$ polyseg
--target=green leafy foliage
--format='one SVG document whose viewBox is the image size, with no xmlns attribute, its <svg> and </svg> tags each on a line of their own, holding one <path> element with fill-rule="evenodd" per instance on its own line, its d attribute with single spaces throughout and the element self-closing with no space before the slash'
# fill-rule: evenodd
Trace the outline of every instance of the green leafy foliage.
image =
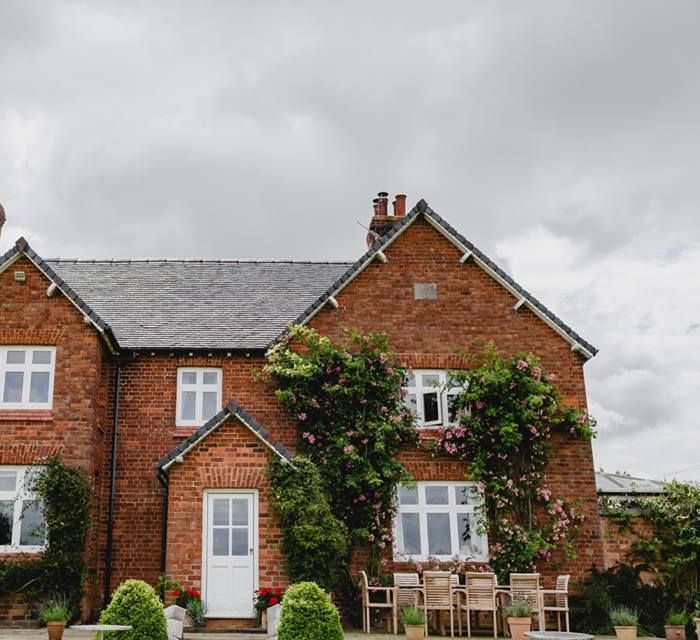
<svg viewBox="0 0 700 640">
<path fill-rule="evenodd" d="M 472 369 L 451 372 L 451 386 L 465 389 L 455 397 L 459 418 L 458 424 L 442 430 L 439 440 L 433 444 L 433 451 L 468 461 L 470 479 L 480 482 L 484 487 L 483 521 L 488 530 L 494 568 L 500 579 L 505 580 L 510 572 L 534 571 L 538 560 L 550 560 L 552 550 L 561 545 L 569 557 L 573 557 L 573 536 L 582 519 L 575 506 L 555 497 L 546 482 L 545 473 L 549 459 L 551 434 L 556 430 L 578 437 L 589 438 L 594 435 L 594 422 L 589 416 L 563 404 L 555 384 L 555 376 L 544 371 L 538 358 L 532 354 L 520 354 L 507 358 L 501 356 L 492 344 Z"/>
<path fill-rule="evenodd" d="M 0 593 L 23 593 L 28 601 L 39 601 L 51 596 L 58 589 L 63 593 L 70 610 L 68 620 L 77 611 L 83 594 L 83 580 L 85 573 L 83 554 L 90 525 L 90 483 L 83 471 L 65 465 L 59 457 L 53 457 L 40 462 L 30 477 L 31 488 L 43 505 L 47 544 L 38 558 L 0 560 Z"/>
<path fill-rule="evenodd" d="M 278 640 L 343 640 L 343 633 L 338 612 L 332 603 L 329 595 L 313 582 L 302 582 L 291 586 L 287 591 L 282 604 L 278 629 Z"/>
<path fill-rule="evenodd" d="M 505 612 L 508 617 L 518 618 L 523 617 L 528 617 L 532 616 L 533 612 L 533 608 L 531 604 L 526 602 L 514 602 L 514 603 L 506 607 Z"/>
<path fill-rule="evenodd" d="M 386 336 L 382 334 L 362 335 L 356 332 L 347 332 L 344 340 L 336 343 L 308 328 L 296 326 L 292 329 L 288 338 L 274 346 L 267 354 L 268 362 L 262 373 L 276 386 L 276 396 L 297 420 L 299 427 L 298 450 L 317 466 L 331 512 L 347 529 L 348 549 L 358 544 L 370 546 L 371 573 L 378 569 L 378 556 L 392 543 L 392 523 L 396 508 L 395 495 L 397 483 L 412 481 L 410 474 L 396 456 L 403 445 L 418 443 L 413 416 L 404 405 L 401 388 L 404 372 L 390 348 Z"/>
<path fill-rule="evenodd" d="M 269 467 L 272 504 L 279 515 L 283 533 L 283 549 L 287 562 L 287 573 L 294 582 L 314 580 L 324 589 L 332 590 L 340 578 L 348 559 L 347 529 L 343 523 L 335 517 L 331 511 L 318 467 L 307 458 L 298 455 L 293 461 L 293 465 L 283 463 L 278 457 L 273 458 Z"/>
<path fill-rule="evenodd" d="M 71 613 L 71 608 L 69 603 L 64 599 L 60 598 L 48 602 L 40 611 L 39 616 L 43 623 L 54 622 L 66 622 L 69 620 Z"/>
<path fill-rule="evenodd" d="M 405 625 L 424 625 L 426 621 L 426 618 L 424 610 L 411 604 L 411 606 L 403 607 L 400 613 L 401 622 Z"/>
<path fill-rule="evenodd" d="M 631 607 L 620 605 L 612 608 L 609 612 L 609 617 L 613 626 L 637 626 L 639 622 L 639 615 L 637 610 Z"/>
<path fill-rule="evenodd" d="M 104 636 L 106 640 L 167 640 L 167 625 L 161 601 L 151 586 L 140 580 L 127 580 L 116 589 L 108 606 L 101 614 L 99 620 L 100 624 L 131 625 L 133 629 L 127 632 L 106 632 Z"/>
<path fill-rule="evenodd" d="M 200 597 L 193 597 L 188 602 L 186 606 L 186 610 L 191 620 L 194 627 L 199 628 L 204 627 L 205 623 L 205 607 Z"/>
<path fill-rule="evenodd" d="M 671 611 L 667 616 L 665 621 L 666 625 L 673 626 L 685 626 L 689 620 L 689 616 L 686 612 L 682 611 Z"/>
</svg>

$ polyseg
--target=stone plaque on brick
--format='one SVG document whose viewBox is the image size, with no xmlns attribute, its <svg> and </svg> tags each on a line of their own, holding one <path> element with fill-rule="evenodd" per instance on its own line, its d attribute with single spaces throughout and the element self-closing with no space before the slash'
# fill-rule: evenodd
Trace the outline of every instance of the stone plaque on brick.
<svg viewBox="0 0 700 640">
<path fill-rule="evenodd" d="M 437 299 L 437 283 L 414 283 L 414 298 L 418 300 L 423 299 Z"/>
</svg>

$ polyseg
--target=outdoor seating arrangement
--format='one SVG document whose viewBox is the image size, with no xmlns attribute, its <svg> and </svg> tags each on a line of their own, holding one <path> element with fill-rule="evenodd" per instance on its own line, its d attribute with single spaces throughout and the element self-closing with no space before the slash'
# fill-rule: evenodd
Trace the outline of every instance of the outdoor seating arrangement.
<svg viewBox="0 0 700 640">
<path fill-rule="evenodd" d="M 503 634 L 508 634 L 508 626 L 505 619 L 505 607 L 514 602 L 525 602 L 531 606 L 540 631 L 546 631 L 546 614 L 556 614 L 558 631 L 562 631 L 562 613 L 566 631 L 569 632 L 568 575 L 557 576 L 554 589 L 543 589 L 540 573 L 515 573 L 510 575 L 509 585 L 498 585 L 495 574 L 486 572 L 467 572 L 461 584 L 459 575 L 448 571 L 425 571 L 422 576 L 411 572 L 393 573 L 393 587 L 370 586 L 365 572 L 361 570 L 363 632 L 370 633 L 371 609 L 385 610 L 389 612 L 387 627 L 398 633 L 398 613 L 404 607 L 413 605 L 426 611 L 426 634 L 429 624 L 445 635 L 448 620 L 451 638 L 455 636 L 455 622 L 460 637 L 466 622 L 467 637 L 472 635 L 472 615 L 486 614 L 495 639 L 498 634 L 499 612 Z M 380 594 L 379 598 L 372 599 L 372 594 Z"/>
</svg>

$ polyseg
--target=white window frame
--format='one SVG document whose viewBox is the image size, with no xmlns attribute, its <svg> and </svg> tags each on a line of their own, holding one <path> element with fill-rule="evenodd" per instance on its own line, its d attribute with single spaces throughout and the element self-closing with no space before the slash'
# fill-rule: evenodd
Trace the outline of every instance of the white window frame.
<svg viewBox="0 0 700 640">
<path fill-rule="evenodd" d="M 489 558 L 488 547 L 488 539 L 485 531 L 481 530 L 480 503 L 457 504 L 456 487 L 467 487 L 478 492 L 483 500 L 483 492 L 477 483 L 464 481 L 424 481 L 416 483 L 418 498 L 418 504 L 402 504 L 397 500 L 398 506 L 394 523 L 394 554 L 395 560 L 400 561 L 410 558 L 417 561 L 424 561 L 430 558 L 436 558 L 441 561 L 448 561 L 458 557 L 463 560 L 475 562 L 488 562 Z M 451 554 L 435 555 L 429 553 L 427 515 L 445 513 L 449 514 L 451 550 Z M 476 514 L 476 526 L 472 532 L 472 539 L 477 540 L 482 553 L 466 557 L 459 554 L 460 546 L 458 517 L 463 514 Z M 404 548 L 402 527 L 400 526 L 401 514 L 418 514 L 421 546 L 421 552 L 417 554 L 410 554 Z M 448 487 L 448 504 L 426 504 L 426 487 L 444 486 Z"/>
<path fill-rule="evenodd" d="M 401 387 L 405 393 L 406 403 L 409 407 L 408 396 L 415 395 L 416 399 L 416 418 L 417 426 L 423 428 L 431 428 L 453 424 L 447 421 L 448 413 L 448 397 L 457 395 L 463 391 L 463 387 L 453 387 L 447 388 L 447 383 L 449 371 L 441 369 L 414 369 L 409 372 L 414 378 L 414 385 Z M 424 394 L 438 393 L 438 420 L 429 421 L 424 420 Z M 439 382 L 437 386 L 423 386 L 421 378 L 425 375 L 433 375 L 438 376 Z"/>
<path fill-rule="evenodd" d="M 0 465 L 0 472 L 13 471 L 17 473 L 15 491 L 4 491 L 0 490 L 0 501 L 10 500 L 14 502 L 13 521 L 11 544 L 0 545 L 0 553 L 31 553 L 40 552 L 45 548 L 45 544 L 39 545 L 20 545 L 21 523 L 23 504 L 26 501 L 35 501 L 39 498 L 33 493 L 25 488 L 28 481 L 28 471 L 37 468 L 30 466 Z"/>
<path fill-rule="evenodd" d="M 0 349 L 0 409 L 28 409 L 43 410 L 52 408 L 56 355 L 56 347 L 50 346 L 2 345 Z M 33 372 L 49 372 L 48 402 L 30 402 L 31 377 Z M 22 397 L 20 402 L 7 402 L 3 401 L 5 386 L 5 380 L 7 372 L 23 372 L 23 378 Z M 47 364 L 32 364 L 33 354 L 37 351 L 47 351 L 51 353 L 51 362 Z M 9 351 L 25 351 L 25 362 L 21 364 L 8 364 L 7 359 Z"/>
<path fill-rule="evenodd" d="M 186 427 L 195 426 L 199 427 L 207 421 L 203 417 L 203 392 L 209 392 L 216 391 L 217 395 L 217 412 L 221 409 L 222 403 L 222 369 L 214 367 L 179 367 L 177 371 L 176 425 Z M 181 417 L 183 408 L 182 396 L 185 391 L 195 392 L 195 419 L 185 419 Z M 216 385 L 203 384 L 203 373 L 213 372 L 217 374 L 217 381 Z M 193 384 L 183 383 L 183 373 L 196 373 L 196 383 Z"/>
</svg>

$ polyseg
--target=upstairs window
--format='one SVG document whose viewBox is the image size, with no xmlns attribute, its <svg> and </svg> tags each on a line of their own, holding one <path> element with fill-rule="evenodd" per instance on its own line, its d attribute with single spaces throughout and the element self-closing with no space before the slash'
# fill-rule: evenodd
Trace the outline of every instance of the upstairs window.
<svg viewBox="0 0 700 640">
<path fill-rule="evenodd" d="M 176 426 L 201 426 L 211 418 L 221 409 L 222 403 L 222 373 L 220 368 L 179 368 L 178 373 L 176 419 Z"/>
<path fill-rule="evenodd" d="M 425 560 L 431 557 L 448 560 L 457 556 L 461 559 L 482 562 L 488 561 L 488 549 L 486 535 L 481 524 L 481 508 L 483 496 L 477 484 L 462 482 L 418 482 L 414 487 L 398 486 L 398 510 L 395 522 L 395 551 L 397 560 L 409 557 L 415 560 Z"/>
<path fill-rule="evenodd" d="M 31 477 L 30 472 L 33 467 L 0 466 L 0 551 L 7 552 L 37 552 L 42 550 L 46 541 L 45 525 L 42 505 L 32 493 L 30 489 L 31 483 Z"/>
<path fill-rule="evenodd" d="M 457 395 L 463 391 L 445 370 L 416 370 L 408 372 L 404 382 L 405 401 L 408 407 L 416 416 L 418 425 L 424 427 L 454 424 L 458 422 L 458 413 L 455 400 Z"/>
<path fill-rule="evenodd" d="M 0 409 L 50 409 L 52 405 L 55 359 L 55 347 L 48 347 L 0 346 Z"/>
</svg>

